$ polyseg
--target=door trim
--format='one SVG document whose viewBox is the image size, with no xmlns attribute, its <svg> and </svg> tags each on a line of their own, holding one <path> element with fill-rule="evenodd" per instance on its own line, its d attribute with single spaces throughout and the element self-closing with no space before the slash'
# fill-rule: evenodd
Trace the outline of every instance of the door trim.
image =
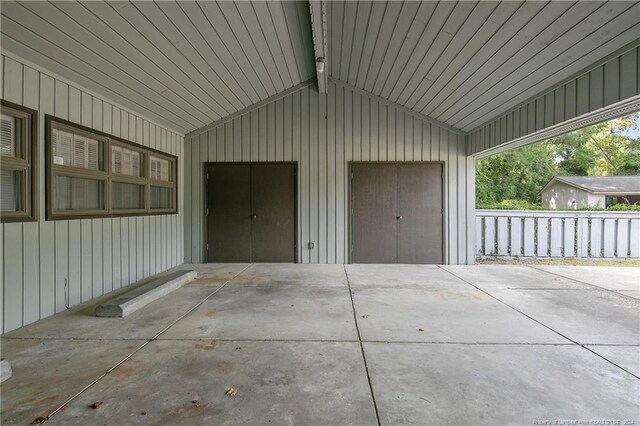
<svg viewBox="0 0 640 426">
<path fill-rule="evenodd" d="M 207 223 L 207 210 L 208 202 L 207 195 L 208 175 L 207 171 L 210 166 L 237 165 L 262 165 L 275 164 L 280 165 L 284 164 L 293 165 L 294 177 L 294 263 L 299 263 L 299 247 L 298 243 L 299 233 L 299 199 L 298 170 L 299 166 L 297 161 L 236 161 L 232 162 L 228 161 L 218 161 L 214 162 L 203 162 L 202 185 L 203 206 L 201 212 L 203 218 L 202 223 L 202 233 L 203 237 L 202 244 L 202 263 L 207 263 L 208 257 L 208 250 L 207 246 L 208 242 Z"/>
<path fill-rule="evenodd" d="M 447 234 L 448 222 L 447 194 L 446 190 L 447 186 L 447 166 L 445 161 L 348 161 L 348 198 L 349 202 L 348 207 L 348 224 L 349 228 L 348 237 L 348 248 L 347 252 L 348 260 L 348 264 L 353 264 L 353 192 L 352 188 L 353 168 L 354 165 L 364 165 L 368 164 L 377 165 L 433 165 L 437 164 L 442 166 L 441 170 L 442 176 L 441 182 L 442 186 L 442 198 L 441 202 L 442 208 L 442 255 L 443 265 L 448 264 L 447 252 L 448 248 Z"/>
</svg>

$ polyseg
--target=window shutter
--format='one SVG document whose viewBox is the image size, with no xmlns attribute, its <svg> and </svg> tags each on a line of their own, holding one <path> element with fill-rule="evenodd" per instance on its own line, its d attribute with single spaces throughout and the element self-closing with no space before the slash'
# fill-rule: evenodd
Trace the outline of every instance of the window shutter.
<svg viewBox="0 0 640 426">
<path fill-rule="evenodd" d="M 15 117 L 10 116 L 3 114 L 0 117 L 0 154 L 7 156 L 15 156 L 15 129 L 16 121 Z"/>
<path fill-rule="evenodd" d="M 119 146 L 114 146 L 112 149 L 112 172 L 121 174 L 122 172 L 122 148 L 118 147 Z"/>
<path fill-rule="evenodd" d="M 73 162 L 73 166 L 82 168 L 86 168 L 86 160 L 85 156 L 86 156 L 85 142 L 84 138 L 75 135 L 74 140 Z"/>
<path fill-rule="evenodd" d="M 132 176 L 140 177 L 140 153 L 133 151 L 132 152 L 132 170 L 131 172 Z"/>
<path fill-rule="evenodd" d="M 53 144 L 54 160 L 54 164 L 67 165 L 72 165 L 72 155 L 73 135 L 70 133 L 62 131 L 58 129 L 54 129 L 53 134 Z"/>
</svg>

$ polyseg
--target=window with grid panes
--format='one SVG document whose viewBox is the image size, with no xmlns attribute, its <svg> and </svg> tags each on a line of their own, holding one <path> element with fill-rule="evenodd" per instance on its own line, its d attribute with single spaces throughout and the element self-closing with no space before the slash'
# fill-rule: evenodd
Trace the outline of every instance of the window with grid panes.
<svg viewBox="0 0 640 426">
<path fill-rule="evenodd" d="M 47 116 L 48 128 L 49 169 L 48 178 L 51 183 L 51 191 L 49 204 L 49 218 L 54 219 L 74 217 L 100 217 L 168 213 L 176 213 L 176 172 L 177 158 L 140 145 L 52 117 Z"/>
<path fill-rule="evenodd" d="M 0 105 L 0 218 L 4 222 L 36 220 L 37 193 L 36 189 L 37 177 L 36 159 L 37 155 L 37 112 L 32 110 L 3 100 Z"/>
</svg>

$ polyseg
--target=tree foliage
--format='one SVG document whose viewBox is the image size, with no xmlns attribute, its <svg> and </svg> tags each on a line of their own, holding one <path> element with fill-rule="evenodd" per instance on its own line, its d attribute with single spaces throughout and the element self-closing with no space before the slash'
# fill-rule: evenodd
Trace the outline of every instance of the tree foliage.
<svg viewBox="0 0 640 426">
<path fill-rule="evenodd" d="M 632 136 L 631 132 L 638 130 L 639 113 L 630 115 L 591 126 L 541 142 L 503 153 L 478 161 L 476 169 L 476 203 L 478 207 L 497 204 L 505 200 L 518 200 L 530 203 L 539 203 L 538 193 L 554 175 L 581 176 L 640 175 L 640 138 Z"/>
</svg>

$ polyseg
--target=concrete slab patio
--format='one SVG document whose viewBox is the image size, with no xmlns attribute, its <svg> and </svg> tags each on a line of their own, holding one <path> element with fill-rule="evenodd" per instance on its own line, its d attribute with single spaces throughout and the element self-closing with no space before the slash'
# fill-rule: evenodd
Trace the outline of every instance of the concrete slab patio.
<svg viewBox="0 0 640 426">
<path fill-rule="evenodd" d="M 533 424 L 537 422 L 574 420 L 640 422 L 640 301 L 621 292 L 640 291 L 632 284 L 639 269 L 606 268 L 606 283 L 595 280 L 592 273 L 506 265 L 449 266 L 385 265 L 313 265 L 181 265 L 180 269 L 197 268 L 200 278 L 126 318 L 94 318 L 91 309 L 116 293 L 2 336 L 2 357 L 10 359 L 14 376 L 1 385 L 1 424 L 27 424 L 39 417 L 50 424 L 357 424 Z M 228 388 L 237 388 L 237 396 L 224 395 Z M 98 400 L 104 403 L 98 410 L 89 407 Z"/>
</svg>

